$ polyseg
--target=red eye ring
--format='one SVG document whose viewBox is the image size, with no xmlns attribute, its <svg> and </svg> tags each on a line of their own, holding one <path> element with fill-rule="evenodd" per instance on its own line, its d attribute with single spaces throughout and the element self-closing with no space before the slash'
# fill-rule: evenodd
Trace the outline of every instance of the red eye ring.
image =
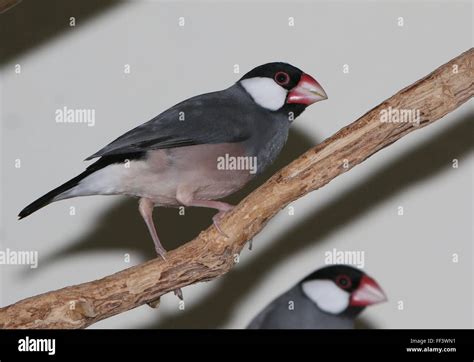
<svg viewBox="0 0 474 362">
<path fill-rule="evenodd" d="M 275 74 L 274 79 L 279 85 L 286 85 L 289 83 L 290 79 L 289 75 L 286 72 L 280 71 Z"/>
<path fill-rule="evenodd" d="M 346 275 L 339 275 L 336 279 L 336 284 L 340 287 L 344 289 L 347 289 L 351 287 L 352 286 L 352 282 L 350 278 Z"/>
</svg>

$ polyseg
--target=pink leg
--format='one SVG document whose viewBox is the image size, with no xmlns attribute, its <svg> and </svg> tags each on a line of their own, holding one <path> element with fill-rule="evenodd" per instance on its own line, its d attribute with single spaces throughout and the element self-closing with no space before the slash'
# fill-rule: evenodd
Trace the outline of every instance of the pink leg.
<svg viewBox="0 0 474 362">
<path fill-rule="evenodd" d="M 234 206 L 224 202 L 211 200 L 198 200 L 193 198 L 192 194 L 185 194 L 178 192 L 177 196 L 177 200 L 185 206 L 212 208 L 220 211 L 212 218 L 213 223 L 216 228 L 223 236 L 228 237 L 222 230 L 219 225 L 219 221 L 227 211 L 233 210 Z"/>
<path fill-rule="evenodd" d="M 154 203 L 150 200 L 145 198 L 140 198 L 139 203 L 139 211 L 147 226 L 147 227 L 155 245 L 155 249 L 158 255 L 160 255 L 163 259 L 167 259 L 165 257 L 166 251 L 162 245 L 157 234 L 154 224 L 152 216 L 153 211 L 154 207 Z"/>
<path fill-rule="evenodd" d="M 151 200 L 144 198 L 140 198 L 139 203 L 139 211 L 145 222 L 148 228 L 150 234 L 153 240 L 155 245 L 155 249 L 158 255 L 162 257 L 166 261 L 166 250 L 162 245 L 157 234 L 154 224 L 152 216 L 154 204 Z M 183 300 L 183 295 L 181 289 L 177 289 L 173 292 L 179 299 Z"/>
</svg>

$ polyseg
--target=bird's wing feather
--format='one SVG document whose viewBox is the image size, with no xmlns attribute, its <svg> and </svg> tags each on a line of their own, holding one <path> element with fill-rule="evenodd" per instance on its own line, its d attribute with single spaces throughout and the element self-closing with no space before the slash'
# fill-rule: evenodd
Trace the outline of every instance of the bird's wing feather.
<svg viewBox="0 0 474 362">
<path fill-rule="evenodd" d="M 148 151 L 158 149 L 181 147 L 202 144 L 229 143 L 244 141 L 250 137 L 250 131 L 248 125 L 248 117 L 242 117 L 241 112 L 236 112 L 236 106 L 239 110 L 239 97 L 232 93 L 226 90 L 205 94 L 191 98 L 176 105 L 147 122 L 129 131 L 86 159 L 89 160 L 98 157 Z"/>
</svg>

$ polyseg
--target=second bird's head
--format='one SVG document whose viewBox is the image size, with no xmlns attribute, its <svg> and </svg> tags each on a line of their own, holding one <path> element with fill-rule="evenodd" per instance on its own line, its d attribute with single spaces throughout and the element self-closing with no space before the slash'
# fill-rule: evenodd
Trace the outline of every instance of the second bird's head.
<svg viewBox="0 0 474 362">
<path fill-rule="evenodd" d="M 360 313 L 365 307 L 386 301 L 387 299 L 385 294 L 377 282 L 362 271 L 353 267 L 345 265 L 333 265 L 319 269 L 302 280 L 299 284 L 304 295 L 317 305 L 319 309 L 326 313 L 350 317 L 354 317 Z"/>
<path fill-rule="evenodd" d="M 238 82 L 246 91 L 258 105 L 270 111 L 281 112 L 296 117 L 302 113 L 306 107 L 316 102 L 324 100 L 328 98 L 325 91 L 317 81 L 311 76 L 290 64 L 279 62 L 265 64 L 257 67 L 245 74 Z"/>
</svg>

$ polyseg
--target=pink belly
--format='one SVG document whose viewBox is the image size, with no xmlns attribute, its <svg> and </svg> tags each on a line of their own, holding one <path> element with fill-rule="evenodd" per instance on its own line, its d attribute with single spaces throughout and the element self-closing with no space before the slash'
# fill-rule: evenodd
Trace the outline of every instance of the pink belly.
<svg viewBox="0 0 474 362">
<path fill-rule="evenodd" d="M 247 167 L 252 164 L 251 160 L 246 158 L 241 145 L 237 144 L 217 144 L 215 145 L 201 145 L 184 147 L 166 150 L 151 151 L 147 160 L 132 163 L 129 174 L 124 179 L 122 187 L 126 193 L 135 196 L 151 198 L 157 205 L 168 206 L 175 206 L 179 205 L 176 199 L 177 188 L 185 188 L 191 192 L 196 199 L 207 200 L 220 199 L 241 189 L 254 175 L 254 169 Z"/>
</svg>

